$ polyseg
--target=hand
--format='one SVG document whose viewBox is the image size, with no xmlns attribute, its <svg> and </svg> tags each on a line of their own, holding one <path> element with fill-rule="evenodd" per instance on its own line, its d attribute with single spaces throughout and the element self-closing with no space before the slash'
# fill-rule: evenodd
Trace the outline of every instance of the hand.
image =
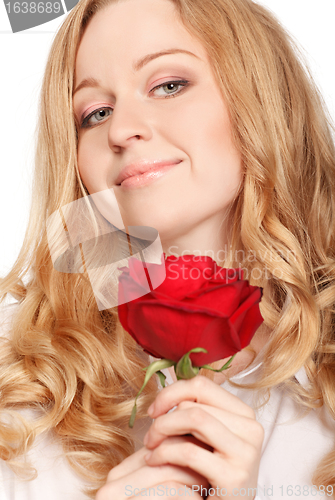
<svg viewBox="0 0 335 500">
<path fill-rule="evenodd" d="M 149 415 L 155 419 L 144 439 L 144 445 L 152 451 L 144 457 L 147 464 L 151 466 L 160 466 L 168 464 L 181 467 L 186 467 L 206 478 L 212 488 L 210 498 L 215 500 L 227 496 L 232 496 L 237 499 L 254 498 L 256 494 L 259 466 L 264 435 L 263 427 L 256 421 L 254 411 L 238 398 L 207 378 L 199 375 L 189 380 L 180 380 L 161 391 L 148 411 Z M 207 449 L 194 442 L 187 442 L 176 437 L 191 434 L 199 441 L 207 445 Z M 176 411 L 166 413 L 176 406 Z"/>
<path fill-rule="evenodd" d="M 180 495 L 172 495 L 176 498 L 183 497 L 191 495 L 195 500 L 201 500 L 202 497 L 196 492 L 192 493 L 192 485 L 201 488 L 208 487 L 208 482 L 197 473 L 187 468 L 170 465 L 165 465 L 157 467 L 151 467 L 146 464 L 144 457 L 149 452 L 148 448 L 143 447 L 110 471 L 108 475 L 106 484 L 97 491 L 96 500 L 121 500 L 126 499 L 141 498 L 141 489 L 158 488 L 156 492 L 160 499 L 166 499 L 171 500 L 172 487 L 177 491 L 180 490 Z M 188 494 L 185 493 L 185 487 L 190 489 Z M 178 438 L 182 440 L 194 438 Z"/>
</svg>

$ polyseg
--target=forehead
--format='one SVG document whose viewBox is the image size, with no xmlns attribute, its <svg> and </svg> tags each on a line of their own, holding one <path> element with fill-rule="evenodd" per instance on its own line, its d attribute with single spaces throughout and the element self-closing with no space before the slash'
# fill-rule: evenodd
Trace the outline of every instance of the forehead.
<svg viewBox="0 0 335 500">
<path fill-rule="evenodd" d="M 116 3 L 112 3 L 93 16 L 86 29 L 78 49 L 76 64 L 76 73 L 78 77 L 85 72 L 88 66 L 94 64 L 99 65 L 101 70 L 106 63 L 106 56 L 109 60 L 109 64 L 122 65 L 129 64 L 149 53 L 174 48 L 178 48 L 194 52 L 203 60 L 207 59 L 206 51 L 200 41 L 187 30 L 181 21 L 173 3 L 169 0 L 123 0 Z"/>
</svg>

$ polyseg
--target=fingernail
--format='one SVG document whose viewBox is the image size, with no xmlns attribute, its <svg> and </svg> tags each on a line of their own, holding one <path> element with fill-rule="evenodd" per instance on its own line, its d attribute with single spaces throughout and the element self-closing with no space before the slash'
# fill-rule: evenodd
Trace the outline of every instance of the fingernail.
<svg viewBox="0 0 335 500">
<path fill-rule="evenodd" d="M 149 416 L 152 416 L 154 413 L 154 403 L 152 403 L 149 407 L 147 411 Z"/>
<path fill-rule="evenodd" d="M 148 434 L 147 432 L 145 436 L 144 435 L 143 444 L 146 445 L 147 444 L 149 439 Z"/>
<path fill-rule="evenodd" d="M 144 459 L 145 457 L 145 460 L 149 460 L 152 454 L 152 452 L 150 452 L 146 455 L 145 455 Z"/>
</svg>

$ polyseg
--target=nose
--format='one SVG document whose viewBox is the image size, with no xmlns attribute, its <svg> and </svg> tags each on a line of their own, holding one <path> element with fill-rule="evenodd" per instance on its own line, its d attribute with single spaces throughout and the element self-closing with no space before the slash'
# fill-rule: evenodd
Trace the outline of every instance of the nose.
<svg viewBox="0 0 335 500">
<path fill-rule="evenodd" d="M 115 152 L 120 152 L 120 150 L 127 148 L 135 142 L 139 140 L 148 141 L 152 136 L 152 132 L 150 124 L 150 120 L 144 103 L 140 103 L 135 99 L 124 99 L 123 101 L 119 100 L 115 104 L 111 118 L 108 133 L 108 139 L 109 147 Z"/>
</svg>

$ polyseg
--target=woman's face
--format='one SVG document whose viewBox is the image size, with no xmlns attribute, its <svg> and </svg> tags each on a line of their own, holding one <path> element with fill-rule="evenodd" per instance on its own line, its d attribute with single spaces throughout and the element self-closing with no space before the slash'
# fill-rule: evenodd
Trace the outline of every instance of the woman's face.
<svg viewBox="0 0 335 500">
<path fill-rule="evenodd" d="M 187 31 L 179 20 L 173 4 L 168 0 L 123 0 L 98 12 L 89 23 L 78 50 L 75 72 L 75 88 L 80 87 L 74 95 L 74 111 L 79 125 L 78 164 L 81 177 L 90 194 L 112 187 L 121 208 L 125 224 L 153 226 L 158 230 L 163 243 L 181 243 L 202 248 L 216 237 L 229 205 L 236 195 L 242 176 L 240 154 L 233 145 L 229 116 L 203 46 Z M 132 177 L 120 184 L 120 174 L 130 164 L 151 169 L 156 168 L 156 173 Z M 168 163 L 168 167 L 160 166 L 159 162 Z"/>
</svg>

